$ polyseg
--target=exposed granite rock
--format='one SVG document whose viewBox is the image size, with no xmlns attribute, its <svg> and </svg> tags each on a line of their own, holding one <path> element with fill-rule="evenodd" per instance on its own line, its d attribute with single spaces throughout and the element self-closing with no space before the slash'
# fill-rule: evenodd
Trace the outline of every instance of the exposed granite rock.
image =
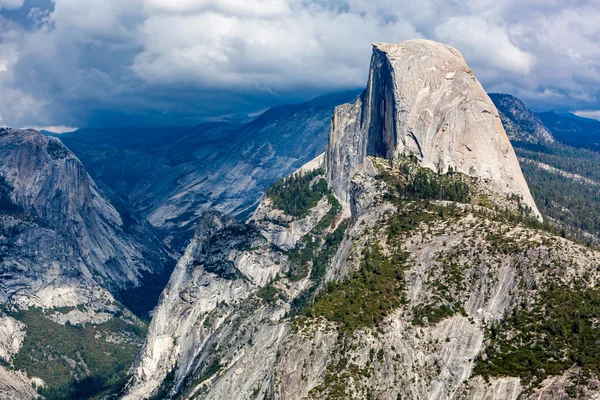
<svg viewBox="0 0 600 400">
<path fill-rule="evenodd" d="M 285 277 L 289 261 L 266 234 L 255 236 L 253 225 L 262 222 L 258 216 L 244 228 L 226 217 L 211 213 L 206 218 L 167 288 L 153 321 L 145 351 L 137 367 L 126 399 L 148 398 L 158 393 L 167 398 L 178 393 L 185 399 L 251 398 L 265 396 L 278 399 L 315 399 L 341 396 L 334 390 L 338 377 L 342 378 L 346 397 L 365 399 L 370 395 L 380 398 L 465 399 L 515 399 L 523 394 L 524 388 L 518 378 L 492 379 L 489 383 L 471 375 L 477 358 L 486 345 L 486 335 L 491 324 L 501 320 L 518 304 L 534 296 L 535 291 L 554 278 L 556 271 L 543 270 L 539 265 L 556 265 L 564 282 L 579 281 L 586 275 L 590 285 L 596 285 L 600 277 L 589 275 L 587 265 L 600 263 L 600 254 L 539 231 L 488 220 L 480 215 L 468 213 L 460 219 L 422 225 L 403 239 L 403 247 L 411 256 L 406 274 L 408 303 L 383 321 L 377 328 L 360 330 L 351 335 L 345 334 L 334 324 L 319 318 L 295 327 L 294 319 L 284 318 L 292 305 L 312 284 L 308 277 L 296 283 Z M 326 272 L 325 281 L 341 281 L 359 267 L 360 255 L 369 243 L 378 242 L 385 247 L 389 219 L 396 211 L 396 206 L 382 200 L 387 187 L 374 175 L 358 173 L 353 177 L 351 195 L 364 199 L 353 203 L 360 204 Z M 414 309 L 445 296 L 431 283 L 439 280 L 444 286 L 461 285 L 462 280 L 470 282 L 451 298 L 461 302 L 465 315 L 455 314 L 438 323 L 415 326 L 413 320 Z M 519 248 L 508 254 L 495 252 L 492 238 L 499 231 L 509 241 L 519 241 Z M 450 257 L 457 263 L 461 272 L 459 284 L 448 279 L 443 260 Z M 287 295 L 271 303 L 262 302 L 257 296 L 268 285 Z M 203 266 L 208 259 L 239 271 L 236 277 L 222 275 L 226 270 L 208 272 Z M 536 393 L 564 393 L 567 381 L 550 380 Z M 242 247 L 239 235 L 225 232 L 243 232 L 249 244 Z M 166 392 L 156 391 L 171 372 Z M 258 210 L 269 211 L 269 203 L 266 199 Z M 255 279 L 259 276 L 276 277 L 279 273 L 279 280 Z"/>
<path fill-rule="evenodd" d="M 10 362 L 12 356 L 18 352 L 22 345 L 25 335 L 25 326 L 20 322 L 8 316 L 0 316 L 0 358 L 6 362 Z"/>
<path fill-rule="evenodd" d="M 256 221 L 256 224 L 266 238 L 274 244 L 282 249 L 287 250 L 293 249 L 301 238 L 312 230 L 327 213 L 332 208 L 325 196 L 319 202 L 316 207 L 310 210 L 309 214 L 304 218 L 297 220 L 286 214 L 281 210 L 276 209 L 273 205 L 271 200 L 267 198 L 262 201 L 251 219 L 252 221 Z"/>
<path fill-rule="evenodd" d="M 532 111 L 528 109 L 522 101 L 509 94 L 495 93 L 490 93 L 489 95 L 494 104 L 497 108 L 504 128 L 510 140 L 522 141 L 536 143 L 552 143 L 555 141 L 552 133 L 548 130 L 539 117 Z"/>
<path fill-rule="evenodd" d="M 416 155 L 425 167 L 441 172 L 451 169 L 479 178 L 500 194 L 521 196 L 536 216 L 540 216 L 521 171 L 515 154 L 505 132 L 496 108 L 477 80 L 459 52 L 449 46 L 426 40 L 412 40 L 393 45 L 378 43 L 374 45 L 367 88 L 356 103 L 343 105 L 336 108 L 331 125 L 329 142 L 325 158 L 325 167 L 336 194 L 345 202 L 349 201 L 348 184 L 358 165 L 362 164 L 366 156 L 380 156 L 391 160 L 407 153 Z"/>
<path fill-rule="evenodd" d="M 161 243 L 152 232 L 129 216 L 125 219 L 100 192 L 79 160 L 59 141 L 32 130 L 17 130 L 5 129 L 0 136 L 0 178 L 5 201 L 0 211 L 0 246 L 2 253 L 0 264 L 2 279 L 0 286 L 0 301 L 20 308 L 33 306 L 48 307 L 75 306 L 82 303 L 111 301 L 112 297 L 105 290 L 115 293 L 125 288 L 139 286 L 142 273 L 159 273 L 170 261 L 170 257 Z"/>
<path fill-rule="evenodd" d="M 0 309 L 10 314 L 0 318 L 0 357 L 8 363 L 0 372 L 0 398 L 16 399 L 37 397 L 31 382 L 43 386 L 45 380 L 56 378 L 50 372 L 56 364 L 66 372 L 48 385 L 66 391 L 71 379 L 81 379 L 101 370 L 108 374 L 107 366 L 87 366 L 84 360 L 88 355 L 112 340 L 124 340 L 123 354 L 104 353 L 100 356 L 122 362 L 131 358 L 131 347 L 139 347 L 144 325 L 116 300 L 123 291 L 140 285 L 144 276 L 162 272 L 173 260 L 150 225 L 139 221 L 124 208 L 114 206 L 102 193 L 87 173 L 83 165 L 58 139 L 48 137 L 35 130 L 0 129 Z M 105 323 L 117 318 L 97 329 L 97 335 L 85 338 L 86 346 L 72 350 L 71 357 L 64 356 L 64 343 L 51 344 L 38 353 L 39 348 L 30 344 L 47 330 L 50 338 L 58 325 L 80 325 L 81 329 L 63 326 L 68 333 L 78 340 L 96 328 L 90 327 Z M 122 374 L 123 366 L 114 366 L 115 370 Z M 73 355 L 77 350 L 79 359 Z M 94 375 L 95 380 L 104 379 Z M 11 371 L 17 368 L 22 372 Z"/>
<path fill-rule="evenodd" d="M 37 399 L 39 397 L 33 386 L 32 382 L 21 373 L 8 370 L 1 365 L 0 366 L 0 398 L 9 400 L 26 400 Z"/>
</svg>

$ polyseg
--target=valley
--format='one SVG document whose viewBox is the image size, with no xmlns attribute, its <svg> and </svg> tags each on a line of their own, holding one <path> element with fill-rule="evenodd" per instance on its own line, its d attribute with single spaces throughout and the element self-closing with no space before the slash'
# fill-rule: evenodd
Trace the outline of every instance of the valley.
<svg viewBox="0 0 600 400">
<path fill-rule="evenodd" d="M 460 399 L 593 398 L 600 388 L 597 343 L 600 218 L 600 156 L 595 147 L 594 124 L 581 118 L 536 114 L 511 95 L 485 93 L 457 50 L 434 42 L 415 40 L 395 45 L 375 44 L 367 89 L 325 95 L 303 104 L 276 107 L 247 122 L 207 122 L 195 127 L 87 129 L 60 135 L 29 130 L 0 129 L 0 356 L 0 397 L 31 399 L 40 393 L 44 398 L 167 399 L 275 398 L 279 399 L 402 398 Z M 426 93 L 416 84 L 422 75 L 431 83 Z"/>
</svg>

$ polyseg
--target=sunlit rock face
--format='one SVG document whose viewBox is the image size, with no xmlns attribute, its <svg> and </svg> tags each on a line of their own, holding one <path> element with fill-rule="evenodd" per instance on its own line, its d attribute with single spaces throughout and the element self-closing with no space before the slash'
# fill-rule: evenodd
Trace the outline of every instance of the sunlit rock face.
<svg viewBox="0 0 600 400">
<path fill-rule="evenodd" d="M 336 194 L 344 200 L 348 201 L 348 182 L 366 156 L 380 156 L 391 160 L 408 153 L 418 156 L 423 166 L 444 173 L 451 169 L 479 178 L 500 194 L 520 196 L 536 216 L 540 216 L 523 175 L 496 108 L 458 51 L 441 43 L 425 40 L 411 40 L 396 44 L 374 43 L 368 83 L 366 89 L 356 103 L 337 106 L 331 125 L 330 137 L 325 159 L 325 167 Z"/>
</svg>

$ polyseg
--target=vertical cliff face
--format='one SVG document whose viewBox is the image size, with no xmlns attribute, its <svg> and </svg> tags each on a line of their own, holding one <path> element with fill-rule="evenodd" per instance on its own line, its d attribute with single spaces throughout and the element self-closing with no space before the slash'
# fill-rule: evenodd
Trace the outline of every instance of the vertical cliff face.
<svg viewBox="0 0 600 400">
<path fill-rule="evenodd" d="M 0 129 L 0 328 L 0 398 L 24 399 L 37 397 L 36 385 L 47 399 L 58 393 L 67 398 L 87 398 L 97 395 L 123 376 L 139 350 L 146 326 L 116 300 L 123 290 L 139 286 L 146 274 L 159 273 L 170 264 L 170 257 L 162 243 L 149 226 L 139 222 L 121 206 L 115 207 L 103 194 L 89 176 L 81 162 L 57 139 L 48 137 L 35 130 Z"/>
<path fill-rule="evenodd" d="M 446 45 L 426 40 L 411 40 L 394 45 L 378 43 L 374 45 L 367 88 L 355 104 L 338 106 L 335 111 L 331 126 L 325 164 L 328 176 L 333 185 L 335 193 L 344 200 L 348 201 L 348 182 L 367 156 L 379 156 L 391 160 L 407 154 L 414 154 L 424 166 L 443 173 L 451 169 L 478 178 L 499 194 L 520 196 L 536 216 L 540 215 L 523 176 L 513 149 L 504 130 L 496 108 L 458 51 Z"/>
<path fill-rule="evenodd" d="M 160 272 L 170 259 L 162 244 L 153 234 L 129 215 L 120 213 L 100 192 L 80 161 L 57 139 L 47 137 L 34 130 L 2 129 L 0 134 L 0 226 L 2 233 L 0 244 L 3 254 L 0 267 L 4 273 L 2 299 L 6 301 L 45 307 L 77 305 L 77 292 L 83 289 L 75 281 L 88 282 L 91 286 L 98 285 L 112 292 L 139 285 L 142 274 Z M 64 293 L 56 288 L 67 285 Z"/>
</svg>

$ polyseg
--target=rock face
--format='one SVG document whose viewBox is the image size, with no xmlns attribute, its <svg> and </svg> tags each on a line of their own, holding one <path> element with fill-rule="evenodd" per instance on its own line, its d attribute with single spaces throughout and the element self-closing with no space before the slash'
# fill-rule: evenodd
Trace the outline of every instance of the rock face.
<svg viewBox="0 0 600 400">
<path fill-rule="evenodd" d="M 508 94 L 496 93 L 490 93 L 490 97 L 497 108 L 502 122 L 510 140 L 538 143 L 553 143 L 555 140 L 551 133 L 536 114 L 527 108 L 522 101 Z"/>
<path fill-rule="evenodd" d="M 12 356 L 18 352 L 22 345 L 25 335 L 25 326 L 20 322 L 8 316 L 0 316 L 0 358 L 5 362 L 10 362 Z"/>
<path fill-rule="evenodd" d="M 103 385 L 122 376 L 134 357 L 132 353 L 138 349 L 146 327 L 126 308 L 115 300 L 126 290 L 140 286 L 145 276 L 162 273 L 173 260 L 149 224 L 141 223 L 124 208 L 117 208 L 102 194 L 81 163 L 58 139 L 48 137 L 35 130 L 19 130 L 2 128 L 0 132 L 0 358 L 3 362 L 0 368 L 0 398 L 27 399 L 36 397 L 35 384 L 67 395 L 88 397 L 106 389 Z M 75 388 L 85 377 L 100 384 L 80 389 Z"/>
<path fill-rule="evenodd" d="M 158 273 L 169 263 L 170 257 L 154 234 L 127 214 L 122 214 L 101 194 L 81 163 L 59 140 L 47 137 L 36 131 L 4 129 L 0 131 L 0 233 L 2 284 L 0 301 L 20 307 L 51 307 L 74 306 L 100 296 L 106 289 L 114 293 L 126 288 L 138 286 L 143 272 Z"/>
<path fill-rule="evenodd" d="M 325 166 L 336 195 L 347 201 L 349 179 L 366 156 L 380 156 L 391 160 L 409 153 L 418 157 L 424 166 L 443 173 L 451 169 L 479 178 L 500 194 L 520 196 L 539 218 L 539 213 L 524 179 L 514 152 L 503 127 L 496 108 L 477 80 L 459 52 L 449 46 L 425 40 L 411 40 L 394 45 L 378 43 L 374 45 L 368 84 L 366 89 L 355 104 L 337 107 L 332 121 L 328 148 L 326 153 Z"/>
<path fill-rule="evenodd" d="M 538 298 L 540 292 L 555 284 L 568 286 L 572 282 L 587 282 L 592 288 L 600 277 L 587 266 L 600 263 L 600 254 L 543 232 L 489 217 L 475 205 L 456 205 L 460 211 L 446 220 L 435 208 L 414 218 L 426 220 L 390 241 L 393 220 L 408 212 L 413 203 L 399 206 L 387 201 L 395 190 L 377 176 L 391 171 L 400 174 L 397 164 L 391 169 L 379 159 L 366 159 L 376 173 L 356 173 L 352 180 L 351 200 L 357 211 L 344 231 L 341 210 L 323 232 L 324 223 L 315 224 L 294 248 L 290 242 L 280 243 L 283 231 L 292 236 L 296 228 L 292 222 L 309 221 L 310 217 L 273 220 L 272 215 L 286 215 L 273 207 L 272 199 L 265 199 L 250 222 L 244 224 L 217 213 L 209 213 L 202 219 L 195 237 L 175 271 L 153 319 L 145 347 L 124 399 L 168 398 L 199 399 L 244 398 L 306 399 L 339 398 L 516 399 L 529 388 L 517 377 L 493 378 L 488 382 L 472 372 L 490 342 L 489 330 L 523 303 Z M 373 326 L 347 331 L 343 321 L 357 318 L 351 314 L 341 319 L 325 317 L 303 301 L 328 282 L 344 281 L 366 268 L 361 260 L 376 243 L 391 257 L 396 242 L 410 256 L 404 273 L 404 303 Z M 564 375 L 547 380 L 530 398 L 562 398 L 576 373 L 569 370 Z M 459 308 L 436 320 L 422 310 L 440 310 L 442 306 Z M 501 202 L 505 197 L 494 198 L 492 192 L 472 181 L 474 193 L 486 193 L 485 198 Z M 322 279 L 317 272 L 320 256 L 328 260 Z M 313 249 L 309 261 L 299 261 L 295 254 L 304 254 L 307 248 Z M 379 303 L 378 293 L 374 290 L 365 300 Z M 596 381 L 592 380 L 587 394 L 593 399 Z M 334 232 L 343 232 L 339 242 L 333 241 Z M 318 212 L 323 206 L 320 201 L 310 212 Z M 340 302 L 335 306 L 342 309 L 352 303 Z M 329 257 L 323 249 L 333 242 Z M 361 295 L 350 294 L 360 304 Z"/>
</svg>

